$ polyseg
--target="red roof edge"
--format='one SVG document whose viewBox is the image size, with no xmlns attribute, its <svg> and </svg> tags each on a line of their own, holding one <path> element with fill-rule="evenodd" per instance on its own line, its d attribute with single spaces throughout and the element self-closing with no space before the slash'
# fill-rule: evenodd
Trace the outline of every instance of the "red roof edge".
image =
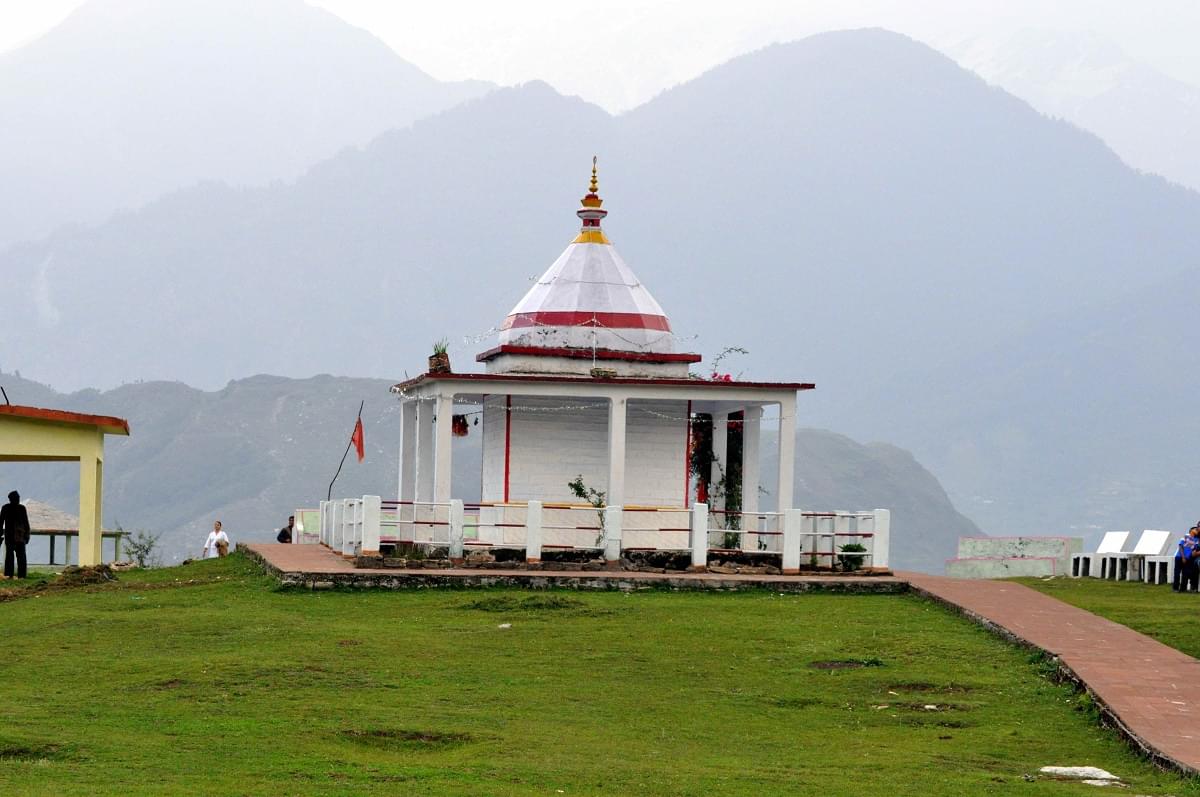
<svg viewBox="0 0 1200 797">
<path fill-rule="evenodd" d="M 124 419 L 113 416 L 100 416 L 67 411 L 18 405 L 0 405 L 0 417 L 4 415 L 50 422 L 100 427 L 105 433 L 112 434 L 130 435 L 129 423 Z"/>
<path fill-rule="evenodd" d="M 476 362 L 485 362 L 503 354 L 562 357 L 576 359 L 614 360 L 655 363 L 695 363 L 703 360 L 700 354 L 682 353 L 627 352 L 608 349 L 551 348 L 502 344 L 476 356 Z"/>
</svg>

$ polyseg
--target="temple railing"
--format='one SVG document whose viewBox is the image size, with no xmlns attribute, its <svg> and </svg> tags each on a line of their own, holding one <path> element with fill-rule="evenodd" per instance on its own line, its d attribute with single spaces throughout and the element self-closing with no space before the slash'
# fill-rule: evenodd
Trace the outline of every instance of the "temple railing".
<svg viewBox="0 0 1200 797">
<path fill-rule="evenodd" d="M 783 573 L 795 572 L 802 568 L 833 568 L 851 561 L 861 567 L 888 568 L 891 513 L 887 510 L 816 512 L 791 509 L 784 512 L 728 512 L 710 509 L 703 503 L 687 507 L 607 507 L 539 502 L 499 503 L 384 501 L 378 495 L 321 502 L 319 542 L 345 556 L 379 553 L 384 546 L 409 545 L 447 547 L 450 559 L 461 559 L 467 551 L 499 548 L 524 549 L 527 562 L 541 562 L 543 550 L 600 550 L 608 562 L 620 561 L 623 552 L 644 551 L 690 552 L 693 567 L 705 567 L 710 554 L 724 555 L 764 553 L 780 555 Z"/>
</svg>

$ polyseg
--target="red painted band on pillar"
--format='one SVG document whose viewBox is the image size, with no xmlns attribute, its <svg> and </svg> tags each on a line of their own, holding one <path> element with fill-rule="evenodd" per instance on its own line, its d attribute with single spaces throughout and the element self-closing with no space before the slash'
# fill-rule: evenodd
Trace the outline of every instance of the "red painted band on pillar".
<svg viewBox="0 0 1200 797">
<path fill-rule="evenodd" d="M 686 414 L 687 419 L 685 437 L 684 486 L 684 500 L 683 505 L 686 510 L 689 506 L 690 492 L 690 473 L 692 438 L 692 401 L 688 399 Z"/>
<path fill-rule="evenodd" d="M 512 421 L 511 410 L 512 403 L 511 394 L 506 396 L 505 433 L 504 476 L 504 502 L 508 503 L 510 499 L 510 463 L 511 441 L 511 423 Z"/>
</svg>

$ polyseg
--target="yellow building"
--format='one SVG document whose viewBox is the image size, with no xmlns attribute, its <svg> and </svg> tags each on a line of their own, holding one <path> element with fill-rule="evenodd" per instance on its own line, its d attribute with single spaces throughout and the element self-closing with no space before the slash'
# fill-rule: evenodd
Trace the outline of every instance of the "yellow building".
<svg viewBox="0 0 1200 797">
<path fill-rule="evenodd" d="M 108 434 L 129 435 L 129 425 L 125 419 L 16 405 L 0 405 L 0 461 L 80 461 L 79 565 L 101 564 L 101 519 L 104 436 Z M 0 494 L 6 494 L 10 488 L 0 487 Z"/>
</svg>

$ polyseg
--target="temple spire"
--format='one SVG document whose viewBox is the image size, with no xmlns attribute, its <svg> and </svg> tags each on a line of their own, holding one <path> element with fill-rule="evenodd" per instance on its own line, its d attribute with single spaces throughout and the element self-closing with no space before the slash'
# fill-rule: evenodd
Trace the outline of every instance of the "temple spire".
<svg viewBox="0 0 1200 797">
<path fill-rule="evenodd" d="M 582 227 L 578 236 L 574 239 L 573 243 L 611 244 L 600 228 L 600 221 L 607 215 L 607 211 L 602 209 L 603 202 L 598 195 L 597 157 L 593 155 L 593 163 L 588 193 L 581 200 L 581 208 L 577 211 L 577 215 L 582 221 Z"/>
</svg>

